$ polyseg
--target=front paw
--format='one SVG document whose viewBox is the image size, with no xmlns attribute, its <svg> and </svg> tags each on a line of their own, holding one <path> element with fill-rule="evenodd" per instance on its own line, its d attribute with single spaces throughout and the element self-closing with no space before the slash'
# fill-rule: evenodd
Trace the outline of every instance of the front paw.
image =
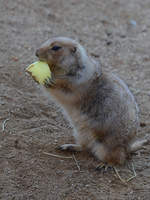
<svg viewBox="0 0 150 200">
<path fill-rule="evenodd" d="M 44 80 L 44 86 L 47 88 L 53 87 L 55 84 L 55 82 L 53 78 L 48 78 Z"/>
</svg>

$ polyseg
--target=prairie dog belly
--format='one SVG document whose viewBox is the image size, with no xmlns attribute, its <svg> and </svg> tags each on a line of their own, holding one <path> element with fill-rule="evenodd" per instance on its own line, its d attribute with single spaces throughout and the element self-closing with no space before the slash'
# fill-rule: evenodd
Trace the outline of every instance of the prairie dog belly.
<svg viewBox="0 0 150 200">
<path fill-rule="evenodd" d="M 88 123 L 89 119 L 88 116 L 81 113 L 80 109 L 77 109 L 78 105 L 77 108 L 74 104 L 75 100 L 76 102 L 77 95 L 67 95 L 63 93 L 60 91 L 55 91 L 47 89 L 45 91 L 47 96 L 48 94 L 56 104 L 57 103 L 65 117 L 70 123 L 73 128 L 73 135 L 75 139 L 77 144 L 80 144 L 84 149 L 89 148 L 90 148 L 95 138 L 94 137 L 91 131 L 90 127 Z"/>
</svg>

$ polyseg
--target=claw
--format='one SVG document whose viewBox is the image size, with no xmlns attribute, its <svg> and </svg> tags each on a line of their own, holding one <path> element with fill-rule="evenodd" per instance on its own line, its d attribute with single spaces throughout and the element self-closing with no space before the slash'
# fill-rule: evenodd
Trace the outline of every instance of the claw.
<svg viewBox="0 0 150 200">
<path fill-rule="evenodd" d="M 109 165 L 108 165 L 105 163 L 100 163 L 96 168 L 96 170 L 101 171 L 103 171 L 105 173 L 113 169 L 113 167 Z"/>
<path fill-rule="evenodd" d="M 48 88 L 54 86 L 55 83 L 53 79 L 49 77 L 50 78 L 45 79 L 44 84 L 45 87 Z"/>
<path fill-rule="evenodd" d="M 44 81 L 44 85 L 46 88 L 50 87 L 50 83 L 47 79 L 45 80 Z"/>
</svg>

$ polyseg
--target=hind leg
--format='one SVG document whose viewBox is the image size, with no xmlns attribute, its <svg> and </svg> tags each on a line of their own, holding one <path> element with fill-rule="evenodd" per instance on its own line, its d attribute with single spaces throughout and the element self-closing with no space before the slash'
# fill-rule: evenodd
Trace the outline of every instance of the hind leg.
<svg viewBox="0 0 150 200">
<path fill-rule="evenodd" d="M 112 166 L 119 165 L 123 165 L 125 162 L 127 158 L 127 154 L 125 149 L 123 147 L 119 146 L 117 146 L 112 148 L 106 147 L 108 146 L 104 144 L 99 142 L 97 142 L 93 145 L 92 150 L 93 154 L 101 161 L 108 164 L 108 165 Z"/>
<path fill-rule="evenodd" d="M 116 167 L 124 164 L 127 158 L 128 157 L 126 152 L 124 148 L 119 146 L 112 149 L 108 151 L 107 147 L 105 145 L 98 143 L 95 146 L 94 144 L 93 152 L 96 157 L 102 161 L 95 169 L 102 170 L 107 173 L 108 169 L 113 169 L 117 176 L 121 181 L 121 182 L 126 183 L 130 181 L 131 180 L 136 177 L 136 174 L 133 163 L 132 164 L 133 176 L 127 179 L 126 180 L 121 177 L 117 168 Z"/>
<path fill-rule="evenodd" d="M 95 156 L 100 160 L 100 163 L 96 166 L 96 170 L 100 171 L 104 173 L 109 171 L 113 169 L 113 167 L 110 163 L 106 162 L 107 151 L 104 145 L 96 142 L 93 146 L 92 151 Z"/>
</svg>

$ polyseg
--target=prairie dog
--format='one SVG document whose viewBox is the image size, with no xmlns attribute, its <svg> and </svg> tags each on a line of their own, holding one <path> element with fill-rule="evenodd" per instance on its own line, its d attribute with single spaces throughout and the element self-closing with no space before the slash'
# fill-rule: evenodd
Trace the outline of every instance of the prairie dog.
<svg viewBox="0 0 150 200">
<path fill-rule="evenodd" d="M 139 123 L 138 116 L 138 107 L 132 94 L 125 83 L 118 77 L 116 75 L 104 73 L 99 63 L 95 61 L 89 56 L 84 48 L 77 42 L 69 38 L 61 37 L 57 37 L 49 40 L 40 47 L 36 52 L 36 56 L 42 61 L 46 61 L 49 65 L 52 74 L 52 78 L 49 82 L 45 82 L 45 87 L 48 93 L 53 96 L 66 112 L 69 120 L 73 124 L 74 130 L 74 136 L 77 144 L 65 144 L 60 147 L 63 150 L 77 150 L 75 151 L 89 150 L 101 161 L 110 165 L 123 165 L 130 156 L 131 153 L 141 148 L 147 140 L 140 140 L 136 139 L 136 134 Z"/>
</svg>

